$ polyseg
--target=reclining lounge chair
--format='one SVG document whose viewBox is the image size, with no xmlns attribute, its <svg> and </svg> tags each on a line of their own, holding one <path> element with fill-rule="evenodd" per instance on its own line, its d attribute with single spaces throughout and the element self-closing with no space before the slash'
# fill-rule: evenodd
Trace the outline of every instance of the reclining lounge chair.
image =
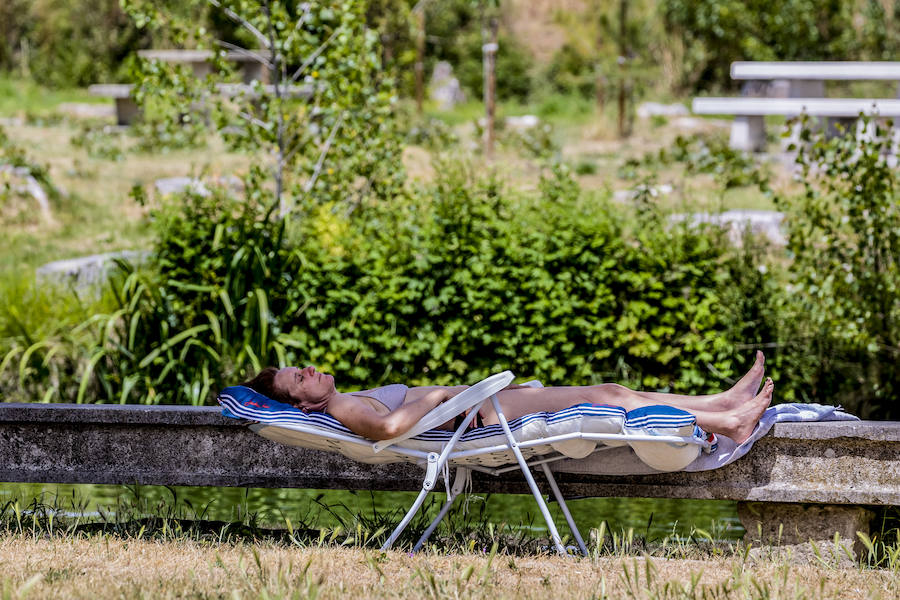
<svg viewBox="0 0 900 600">
<path fill-rule="evenodd" d="M 580 459 L 598 451 L 628 444 L 642 461 L 660 471 L 682 470 L 702 452 L 714 450 L 715 436 L 708 436 L 697 427 L 691 413 L 665 406 L 654 406 L 626 412 L 621 407 L 583 404 L 554 413 L 536 413 L 508 422 L 495 395 L 513 382 L 514 374 L 507 371 L 488 377 L 432 410 L 411 429 L 400 436 L 389 440 L 373 441 L 356 435 L 327 413 L 307 413 L 270 399 L 246 387 L 236 386 L 223 389 L 218 399 L 226 416 L 251 421 L 250 428 L 262 436 L 284 444 L 339 452 L 352 459 L 366 463 L 413 462 L 426 468 L 422 488 L 412 506 L 381 548 L 389 549 L 412 519 L 443 472 L 448 496 L 446 503 L 415 545 L 413 551 L 420 549 L 466 487 L 474 470 L 495 475 L 517 469 L 521 470 L 545 521 L 557 553 L 567 554 L 554 521 L 530 470 L 531 466 L 539 466 L 545 475 L 581 552 L 587 555 L 587 549 L 547 464 L 566 458 Z M 466 431 L 481 405 L 490 399 L 499 419 L 499 424 Z M 467 410 L 468 415 L 454 432 L 434 429 Z M 449 467 L 456 467 L 455 483 L 449 485 Z M 532 387 L 540 387 L 539 382 L 528 382 Z"/>
</svg>

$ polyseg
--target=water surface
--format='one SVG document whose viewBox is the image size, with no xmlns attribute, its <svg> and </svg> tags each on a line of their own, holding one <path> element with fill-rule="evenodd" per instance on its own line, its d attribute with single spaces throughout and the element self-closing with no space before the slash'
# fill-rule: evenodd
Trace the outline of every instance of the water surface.
<svg viewBox="0 0 900 600">
<path fill-rule="evenodd" d="M 397 513 L 396 521 L 416 498 L 416 492 L 355 492 L 330 490 L 160 486 L 29 484 L 0 483 L 0 507 L 16 499 L 22 507 L 37 499 L 69 515 L 82 514 L 91 518 L 100 518 L 100 513 L 110 515 L 123 510 L 219 521 L 242 521 L 252 516 L 259 526 L 285 528 L 288 519 L 294 527 L 305 526 L 315 528 L 355 525 L 354 515 L 361 515 L 365 522 L 377 521 L 380 516 Z M 670 535 L 687 536 L 695 529 L 704 530 L 719 539 L 738 539 L 745 533 L 737 517 L 736 502 L 701 500 L 624 498 L 590 498 L 567 501 L 575 520 L 584 535 L 606 521 L 608 531 L 625 531 L 631 528 L 636 534 L 658 540 Z M 474 494 L 468 497 L 467 512 L 456 514 L 457 522 L 484 520 L 497 526 L 504 524 L 543 535 L 547 528 L 531 495 L 494 494 L 486 496 Z M 549 503 L 550 509 L 562 534 L 566 533 L 565 520 L 556 503 Z M 430 512 L 434 513 L 447 496 L 440 492 L 433 494 Z M 467 500 L 461 496 L 456 503 L 461 509 Z"/>
</svg>

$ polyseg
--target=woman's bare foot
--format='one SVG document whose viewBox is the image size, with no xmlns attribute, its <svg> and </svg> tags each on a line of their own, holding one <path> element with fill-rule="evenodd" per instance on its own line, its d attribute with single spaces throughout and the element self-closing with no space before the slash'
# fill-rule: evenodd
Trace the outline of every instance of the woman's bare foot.
<svg viewBox="0 0 900 600">
<path fill-rule="evenodd" d="M 754 398 L 763 380 L 765 369 L 764 367 L 765 359 L 763 352 L 757 350 L 755 362 L 748 372 L 730 389 L 718 395 L 715 399 L 716 409 L 725 411 L 734 409 Z"/>
<path fill-rule="evenodd" d="M 716 427 L 710 428 L 711 431 L 727 436 L 739 444 L 743 442 L 751 435 L 764 412 L 772 400 L 774 389 L 774 383 L 771 378 L 767 378 L 761 391 L 751 400 L 742 404 L 731 411 L 724 413 L 722 422 Z"/>
</svg>

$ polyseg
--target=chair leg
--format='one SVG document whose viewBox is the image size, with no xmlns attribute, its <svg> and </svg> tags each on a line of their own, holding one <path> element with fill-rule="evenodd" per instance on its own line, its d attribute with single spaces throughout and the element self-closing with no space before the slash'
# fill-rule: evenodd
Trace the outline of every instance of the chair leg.
<svg viewBox="0 0 900 600">
<path fill-rule="evenodd" d="M 446 501 L 441 510 L 414 546 L 412 552 L 416 552 L 421 549 L 421 548 L 433 532 L 452 506 L 458 496 L 451 494 L 449 499 Z"/>
<path fill-rule="evenodd" d="M 463 467 L 458 467 L 456 473 L 453 484 L 448 491 L 448 498 L 441 510 L 417 542 L 412 551 L 416 552 L 421 548 L 450 509 L 458 496 L 464 491 L 466 485 L 470 478 L 470 469 Z"/>
<path fill-rule="evenodd" d="M 568 525 L 579 546 L 580 549 L 585 556 L 588 556 L 588 551 L 575 522 L 569 510 L 547 463 L 542 463 L 541 467 L 550 485 L 554 495 L 566 519 Z"/>
<path fill-rule="evenodd" d="M 392 533 L 388 539 L 380 549 L 384 551 L 389 549 L 409 523 L 422 504 L 429 491 L 428 489 L 422 489 L 410 509 L 399 524 Z"/>
<path fill-rule="evenodd" d="M 492 395 L 491 399 L 499 421 L 505 433 L 510 448 L 515 456 L 525 478 L 548 527 L 551 538 L 557 551 L 561 555 L 566 555 L 567 553 L 548 508 L 527 464 L 510 429 L 507 421 L 503 413 L 496 395 Z"/>
</svg>

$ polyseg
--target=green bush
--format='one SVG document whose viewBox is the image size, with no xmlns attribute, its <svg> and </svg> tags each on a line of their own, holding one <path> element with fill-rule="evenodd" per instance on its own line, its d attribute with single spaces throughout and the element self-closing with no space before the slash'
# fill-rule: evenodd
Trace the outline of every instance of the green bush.
<svg viewBox="0 0 900 600">
<path fill-rule="evenodd" d="M 303 266 L 289 290 L 289 305 L 304 308 L 301 317 L 281 324 L 300 362 L 309 362 L 338 373 L 345 386 L 364 386 L 397 380 L 413 384 L 471 381 L 507 367 L 521 376 L 535 376 L 551 384 L 595 383 L 612 377 L 645 387 L 695 391 L 718 389 L 723 383 L 711 376 L 707 364 L 724 373 L 733 372 L 733 341 L 723 338 L 732 314 L 721 305 L 720 287 L 725 277 L 725 248 L 718 233 L 665 227 L 657 215 L 631 225 L 607 206 L 584 202 L 567 173 L 561 170 L 544 178 L 539 195 L 521 197 L 503 189 L 497 180 L 476 178 L 465 164 L 444 163 L 437 183 L 407 200 L 374 207 L 326 246 L 315 222 L 306 223 L 303 247 L 298 249 Z"/>
<path fill-rule="evenodd" d="M 593 96 L 596 92 L 596 62 L 581 52 L 571 44 L 564 44 L 554 54 L 543 75 L 554 91 L 567 94 L 576 93 L 585 97 Z"/>
<path fill-rule="evenodd" d="M 900 390 L 900 375 L 896 368 L 900 355 L 900 183 L 888 158 L 893 151 L 890 128 L 870 122 L 872 136 L 859 139 L 851 135 L 826 139 L 822 133 L 813 133 L 806 122 L 797 158 L 805 191 L 796 197 L 778 197 L 779 206 L 786 212 L 790 250 L 794 257 L 790 267 L 791 287 L 782 342 L 786 360 L 790 363 L 799 398 L 840 403 L 864 416 L 891 419 L 899 417 L 896 398 Z"/>
<path fill-rule="evenodd" d="M 856 3 L 837 0 L 788 0 L 776 4 L 765 0 L 664 0 L 659 7 L 668 30 L 680 36 L 683 45 L 682 84 L 687 90 L 734 85 L 729 79 L 729 64 L 736 60 L 846 60 L 860 56 L 861 39 L 854 26 Z"/>
<path fill-rule="evenodd" d="M 238 381 L 265 364 L 313 364 L 336 373 L 343 389 L 399 381 L 411 384 L 471 382 L 503 368 L 553 384 L 586 384 L 615 380 L 634 386 L 691 393 L 719 390 L 740 367 L 734 356 L 736 343 L 752 343 L 735 324 L 735 316 L 756 308 L 741 289 L 757 282 L 736 283 L 729 278 L 741 270 L 719 231 L 674 227 L 650 210 L 629 218 L 619 208 L 585 199 L 563 165 L 545 173 L 537 193 L 512 193 L 495 179 L 475 176 L 473 166 L 449 160 L 437 166 L 438 181 L 389 202 L 363 206 L 348 217 L 323 206 L 299 220 L 272 221 L 252 191 L 239 200 L 218 189 L 210 195 L 186 194 L 156 216 L 158 237 L 149 272 L 133 272 L 125 265 L 111 292 L 112 309 L 85 322 L 50 354 L 38 346 L 25 363 L 31 370 L 22 385 L 13 375 L 23 358 L 20 350 L 8 360 L 0 377 L 8 397 L 40 396 L 50 387 L 49 398 L 81 401 L 203 403 L 221 386 Z M 37 367 L 45 363 L 66 365 L 65 378 L 47 380 Z"/>
<path fill-rule="evenodd" d="M 38 0 L 30 4 L 27 12 L 24 37 L 29 41 L 31 49 L 27 57 L 29 71 L 37 82 L 52 86 L 84 86 L 95 83 L 120 80 L 126 74 L 125 59 L 138 48 L 149 46 L 151 40 L 127 18 L 116 0 Z"/>
<path fill-rule="evenodd" d="M 686 173 L 691 174 L 703 173 L 713 175 L 722 190 L 754 185 L 764 192 L 770 191 L 771 169 L 767 164 L 756 159 L 752 154 L 730 148 L 726 137 L 721 135 L 704 135 L 684 136 L 678 135 L 671 148 L 663 148 L 657 151 L 648 153 L 639 159 L 631 158 L 623 162 L 618 169 L 619 178 L 630 180 L 638 179 L 662 165 L 677 163 L 684 165 Z"/>
</svg>

